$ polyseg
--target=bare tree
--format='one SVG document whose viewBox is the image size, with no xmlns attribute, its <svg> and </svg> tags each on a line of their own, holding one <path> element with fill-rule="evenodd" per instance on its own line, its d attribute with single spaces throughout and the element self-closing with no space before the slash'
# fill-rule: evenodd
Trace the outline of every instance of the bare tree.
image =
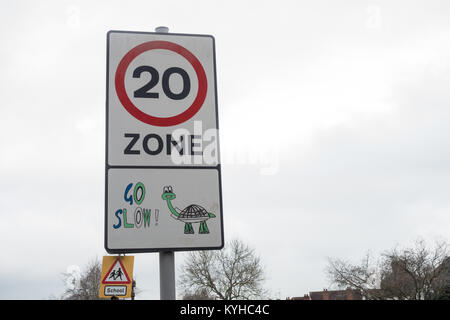
<svg viewBox="0 0 450 320">
<path fill-rule="evenodd" d="M 379 288 L 380 282 L 380 273 L 376 263 L 374 263 L 371 254 L 367 253 L 358 265 L 354 265 L 347 261 L 329 258 L 328 261 L 328 265 L 326 271 L 329 281 L 334 285 L 336 285 L 340 288 L 351 288 L 360 291 L 363 297 L 367 299 L 379 299 L 378 291 L 373 289 Z"/>
<path fill-rule="evenodd" d="M 222 300 L 251 299 L 263 298 L 266 293 L 262 286 L 264 279 L 264 272 L 260 259 L 252 249 L 239 240 L 233 240 L 225 246 L 224 250 L 218 251 L 195 251 L 189 252 L 184 264 L 181 268 L 181 274 L 179 284 L 183 293 L 184 297 L 190 298 L 195 297 L 195 293 L 202 292 L 203 297 Z"/>
<path fill-rule="evenodd" d="M 450 261 L 448 245 L 446 242 L 438 242 L 430 249 L 422 239 L 418 239 L 412 247 L 401 249 L 396 248 L 385 252 L 377 261 L 368 253 L 358 266 L 339 259 L 330 259 L 327 267 L 326 272 L 331 283 L 340 287 L 348 287 L 359 290 L 365 299 L 391 299 L 412 300 L 439 299 L 443 298 L 450 287 Z"/>
<path fill-rule="evenodd" d="M 416 240 L 415 247 L 402 250 L 395 249 L 384 254 L 383 277 L 380 285 L 385 294 L 390 297 L 397 297 L 401 299 L 411 299 L 415 300 L 434 299 L 438 299 L 450 285 L 450 260 L 448 246 L 445 242 L 438 242 L 432 250 L 428 248 L 423 240 Z"/>
<path fill-rule="evenodd" d="M 200 289 L 195 291 L 196 292 L 189 293 L 185 293 L 185 295 L 181 298 L 184 300 L 215 300 L 215 298 L 214 297 L 209 295 L 208 292 L 208 290 L 204 288 Z"/>
<path fill-rule="evenodd" d="M 89 262 L 85 268 L 85 269 L 79 276 L 79 278 L 73 276 L 72 274 L 66 273 L 63 274 L 64 280 L 67 284 L 65 292 L 63 294 L 62 299 L 67 300 L 98 300 L 101 276 L 102 267 L 100 261 L 96 259 Z"/>
</svg>

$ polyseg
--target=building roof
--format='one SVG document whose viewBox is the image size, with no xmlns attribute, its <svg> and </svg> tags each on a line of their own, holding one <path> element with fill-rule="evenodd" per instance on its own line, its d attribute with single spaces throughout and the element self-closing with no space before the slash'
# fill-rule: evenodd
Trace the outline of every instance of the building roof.
<svg viewBox="0 0 450 320">
<path fill-rule="evenodd" d="M 311 292 L 309 294 L 311 300 L 362 300 L 362 296 L 360 292 L 357 290 L 352 289 L 340 290 L 330 290 L 324 289 L 323 291 L 319 291 Z"/>
</svg>

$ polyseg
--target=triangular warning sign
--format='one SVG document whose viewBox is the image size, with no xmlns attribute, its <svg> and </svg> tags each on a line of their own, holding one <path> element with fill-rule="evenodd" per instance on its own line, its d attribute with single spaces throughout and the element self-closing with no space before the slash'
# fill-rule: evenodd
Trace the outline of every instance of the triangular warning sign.
<svg viewBox="0 0 450 320">
<path fill-rule="evenodd" d="M 116 259 L 109 270 L 106 274 L 102 281 L 103 284 L 127 284 L 131 283 L 131 281 L 128 275 L 126 270 L 123 265 L 120 259 Z"/>
</svg>

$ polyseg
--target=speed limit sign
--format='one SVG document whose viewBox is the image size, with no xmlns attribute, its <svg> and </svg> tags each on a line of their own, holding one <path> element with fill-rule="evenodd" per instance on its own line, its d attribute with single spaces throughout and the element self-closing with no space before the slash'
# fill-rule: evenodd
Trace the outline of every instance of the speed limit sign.
<svg viewBox="0 0 450 320">
<path fill-rule="evenodd" d="M 119 31 L 109 31 L 107 37 L 106 159 L 105 247 L 108 252 L 117 253 L 174 250 L 210 249 L 223 247 L 223 235 L 220 161 L 219 157 L 215 46 L 214 37 L 207 35 L 198 35 Z"/>
<path fill-rule="evenodd" d="M 218 154 L 217 137 L 213 130 L 218 130 L 214 40 L 213 36 L 110 31 L 108 35 L 107 90 L 107 134 L 108 164 L 115 166 L 177 166 L 181 165 L 192 166 L 209 166 L 218 164 Z"/>
</svg>

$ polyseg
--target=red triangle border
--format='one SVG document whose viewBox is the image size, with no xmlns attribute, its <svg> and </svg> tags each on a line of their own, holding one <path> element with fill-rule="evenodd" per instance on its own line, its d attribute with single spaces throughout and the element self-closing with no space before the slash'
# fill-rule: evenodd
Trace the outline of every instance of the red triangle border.
<svg viewBox="0 0 450 320">
<path fill-rule="evenodd" d="M 102 284 L 130 284 L 131 282 L 126 270 L 123 265 L 120 258 L 117 258 L 111 266 L 102 281 Z M 121 282 L 113 281 L 108 281 L 106 280 L 109 275 L 111 271 L 114 267 L 116 264 L 118 260 L 119 262 L 121 267 L 127 279 L 127 281 L 119 281 Z"/>
</svg>

